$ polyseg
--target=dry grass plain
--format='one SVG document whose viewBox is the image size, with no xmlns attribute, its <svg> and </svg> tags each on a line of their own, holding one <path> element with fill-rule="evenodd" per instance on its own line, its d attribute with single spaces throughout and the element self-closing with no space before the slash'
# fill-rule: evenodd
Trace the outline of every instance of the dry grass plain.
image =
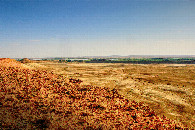
<svg viewBox="0 0 195 130">
<path fill-rule="evenodd" d="M 24 65 L 31 67 L 39 68 L 48 70 L 61 75 L 68 78 L 74 78 L 82 80 L 82 84 L 103 87 L 115 88 L 119 90 L 120 94 L 121 94 L 130 100 L 134 100 L 138 102 L 143 102 L 153 109 L 158 115 L 162 116 L 164 115 L 169 118 L 181 123 L 190 128 L 194 128 L 195 120 L 195 90 L 195 65 L 161 64 L 148 64 L 150 65 L 142 64 L 127 64 L 99 63 L 63 63 L 46 62 L 42 63 L 27 63 Z"/>
</svg>

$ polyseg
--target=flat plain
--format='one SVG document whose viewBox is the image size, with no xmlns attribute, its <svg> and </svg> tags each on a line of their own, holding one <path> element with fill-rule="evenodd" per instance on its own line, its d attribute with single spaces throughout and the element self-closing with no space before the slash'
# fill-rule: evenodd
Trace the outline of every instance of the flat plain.
<svg viewBox="0 0 195 130">
<path fill-rule="evenodd" d="M 194 128 L 195 113 L 195 106 L 194 108 L 195 100 L 195 90 L 194 92 L 195 84 L 195 65 L 177 64 L 138 64 L 106 63 L 67 63 L 45 62 L 40 63 L 26 63 L 27 66 L 41 69 L 45 69 L 61 75 L 67 78 L 79 79 L 83 81 L 82 84 L 85 85 L 89 85 L 101 87 L 105 87 L 118 89 L 120 94 L 124 96 L 130 100 L 134 100 L 137 102 L 143 102 L 156 112 L 157 115 L 161 116 L 165 116 L 171 119 L 181 123 L 188 127 Z"/>
</svg>

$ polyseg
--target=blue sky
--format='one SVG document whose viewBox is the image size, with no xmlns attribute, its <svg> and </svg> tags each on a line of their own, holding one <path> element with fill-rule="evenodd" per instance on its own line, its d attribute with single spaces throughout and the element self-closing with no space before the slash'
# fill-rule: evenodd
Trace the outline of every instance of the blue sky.
<svg viewBox="0 0 195 130">
<path fill-rule="evenodd" d="M 195 55 L 195 1 L 191 0 L 0 0 L 0 57 L 21 58 L 26 57 L 30 58 L 35 57 L 59 57 L 82 56 L 96 56 L 119 55 Z"/>
</svg>

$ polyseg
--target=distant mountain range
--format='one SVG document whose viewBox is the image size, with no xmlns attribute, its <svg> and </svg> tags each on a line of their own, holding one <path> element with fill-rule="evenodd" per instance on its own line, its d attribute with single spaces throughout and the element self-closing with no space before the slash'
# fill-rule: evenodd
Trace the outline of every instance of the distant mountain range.
<svg viewBox="0 0 195 130">
<path fill-rule="evenodd" d="M 130 55 L 126 56 L 116 55 L 111 55 L 109 56 L 85 56 L 69 57 L 51 57 L 39 58 L 33 57 L 35 58 L 27 58 L 30 59 L 34 59 L 38 60 L 45 59 L 65 59 L 69 58 L 74 59 L 74 58 L 79 59 L 83 59 L 84 57 L 84 59 L 99 58 L 103 59 L 106 58 L 104 59 L 109 58 L 139 58 L 137 59 L 142 58 L 195 58 L 195 55 Z M 13 58 L 16 59 L 24 59 L 22 58 Z"/>
<path fill-rule="evenodd" d="M 111 55 L 109 56 L 90 56 L 76 57 L 74 58 L 195 58 L 195 55 L 130 55 L 126 56 L 116 55 Z M 72 56 L 71 58 L 73 58 Z"/>
</svg>

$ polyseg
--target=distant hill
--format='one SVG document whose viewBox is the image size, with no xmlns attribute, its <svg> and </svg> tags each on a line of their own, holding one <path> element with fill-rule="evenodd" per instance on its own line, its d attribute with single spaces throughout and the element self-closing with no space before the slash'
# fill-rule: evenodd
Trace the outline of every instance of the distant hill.
<svg viewBox="0 0 195 130">
<path fill-rule="evenodd" d="M 80 59 L 85 58 L 195 58 L 195 55 L 129 55 L 125 56 L 117 55 L 111 55 L 107 56 L 83 56 L 67 57 L 50 57 L 36 58 L 37 57 L 33 58 L 14 58 L 12 59 L 20 60 L 25 59 L 34 60 L 38 60 L 53 59 L 63 59 L 72 58 L 70 59 L 75 58 L 82 58 Z"/>
<path fill-rule="evenodd" d="M 19 61 L 22 63 L 32 63 L 34 61 L 32 61 L 27 58 L 25 58 Z"/>
<path fill-rule="evenodd" d="M 117 55 L 112 55 L 108 56 L 88 56 L 74 57 L 63 57 L 66 58 L 195 58 L 195 55 L 129 55 L 125 56 Z"/>
</svg>

